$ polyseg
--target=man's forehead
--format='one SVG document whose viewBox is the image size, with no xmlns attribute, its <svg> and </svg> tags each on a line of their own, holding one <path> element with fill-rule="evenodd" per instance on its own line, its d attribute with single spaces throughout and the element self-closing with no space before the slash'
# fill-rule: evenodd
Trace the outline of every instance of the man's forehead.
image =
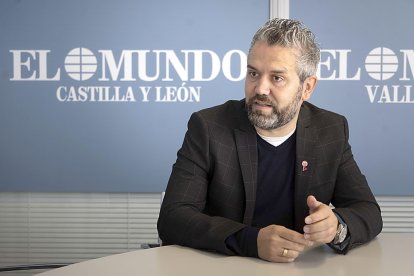
<svg viewBox="0 0 414 276">
<path fill-rule="evenodd" d="M 288 69 L 295 69 L 297 57 L 295 49 L 278 46 L 258 45 L 252 49 L 248 56 L 247 62 L 248 68 L 260 69 L 258 68 L 265 65 L 268 69 L 280 72 L 283 71 L 291 71 Z"/>
</svg>

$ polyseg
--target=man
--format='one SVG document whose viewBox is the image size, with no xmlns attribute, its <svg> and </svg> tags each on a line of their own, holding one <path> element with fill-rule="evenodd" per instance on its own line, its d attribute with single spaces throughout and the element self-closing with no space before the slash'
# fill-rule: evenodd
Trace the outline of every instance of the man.
<svg viewBox="0 0 414 276">
<path fill-rule="evenodd" d="M 245 101 L 229 101 L 222 105 L 194 113 L 189 120 L 188 129 L 170 178 L 158 220 L 158 232 L 164 244 L 175 244 L 216 251 L 231 255 L 251 256 L 274 262 L 293 262 L 305 248 L 316 243 L 326 243 L 339 253 L 344 254 L 354 247 L 372 239 L 383 229 L 380 209 L 365 179 L 354 160 L 348 140 L 348 127 L 346 119 L 342 116 L 316 107 L 308 102 L 317 82 L 316 72 L 320 57 L 320 52 L 312 32 L 297 21 L 285 19 L 272 19 L 254 35 L 248 55 L 245 85 Z"/>
</svg>

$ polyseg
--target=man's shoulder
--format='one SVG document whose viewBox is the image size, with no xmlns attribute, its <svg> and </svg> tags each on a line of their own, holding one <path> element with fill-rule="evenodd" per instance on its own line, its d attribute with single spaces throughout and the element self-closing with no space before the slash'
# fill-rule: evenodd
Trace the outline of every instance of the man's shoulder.
<svg viewBox="0 0 414 276">
<path fill-rule="evenodd" d="M 204 117 L 209 118 L 220 117 L 225 114 L 230 116 L 235 115 L 235 116 L 239 116 L 241 115 L 239 114 L 244 112 L 244 103 L 245 103 L 244 99 L 242 100 L 230 100 L 222 104 L 215 106 L 203 109 L 197 112 L 200 114 Z"/>
<path fill-rule="evenodd" d="M 308 102 L 304 102 L 301 109 L 300 118 L 300 122 L 306 124 L 319 125 L 326 126 L 334 124 L 342 123 L 346 120 L 344 116 L 340 114 L 319 107 L 312 104 Z"/>
<path fill-rule="evenodd" d="M 245 108 L 245 103 L 244 99 L 242 100 L 230 100 L 222 104 L 204 109 L 201 110 L 195 113 L 200 116 L 205 120 L 209 122 L 228 124 L 238 123 L 243 120 L 247 119 Z"/>
<path fill-rule="evenodd" d="M 200 110 L 192 114 L 193 119 L 201 120 L 205 124 L 214 128 L 218 127 L 222 129 L 243 129 L 247 130 L 252 127 L 248 119 L 246 110 L 245 109 L 245 100 L 230 100 L 220 105 L 215 106 Z"/>
</svg>

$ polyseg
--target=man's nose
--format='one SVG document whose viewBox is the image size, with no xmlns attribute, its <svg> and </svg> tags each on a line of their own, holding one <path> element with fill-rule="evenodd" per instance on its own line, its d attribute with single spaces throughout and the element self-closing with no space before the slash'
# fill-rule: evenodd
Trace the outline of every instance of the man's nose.
<svg viewBox="0 0 414 276">
<path fill-rule="evenodd" d="M 256 88 L 256 94 L 263 95 L 268 95 L 270 92 L 270 85 L 268 81 L 265 78 L 261 78 Z"/>
</svg>

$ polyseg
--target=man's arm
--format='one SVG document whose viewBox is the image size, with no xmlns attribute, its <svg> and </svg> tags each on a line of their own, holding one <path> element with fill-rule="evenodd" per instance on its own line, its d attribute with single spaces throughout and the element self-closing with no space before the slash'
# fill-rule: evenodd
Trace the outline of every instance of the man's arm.
<svg viewBox="0 0 414 276">
<path fill-rule="evenodd" d="M 373 195 L 364 176 L 360 171 L 353 157 L 351 148 L 348 142 L 348 126 L 345 118 L 343 118 L 344 124 L 345 140 L 344 149 L 339 167 L 337 173 L 335 188 L 331 203 L 335 206 L 335 213 L 334 213 L 328 205 L 318 202 L 316 198 L 312 196 L 308 197 L 307 203 L 309 208 L 310 215 L 305 218 L 305 226 L 304 228 L 305 238 L 316 242 L 331 243 L 335 236 L 338 224 L 338 220 L 335 214 L 338 214 L 347 226 L 349 238 L 346 239 L 346 246 L 338 246 L 332 247 L 339 253 L 346 254 L 350 249 L 361 244 L 368 242 L 380 233 L 382 229 L 382 220 L 380 208 Z"/>
<path fill-rule="evenodd" d="M 207 124 L 203 118 L 199 113 L 194 113 L 190 119 L 188 125 L 188 130 L 185 136 L 182 147 L 179 151 L 176 163 L 174 164 L 160 212 L 158 223 L 158 230 L 160 238 L 166 244 L 176 244 L 205 249 L 213 250 L 227 254 L 234 254 L 234 252 L 227 248 L 225 242 L 227 237 L 245 227 L 245 225 L 232 219 L 227 218 L 223 216 L 212 216 L 206 213 L 206 202 L 211 180 L 211 172 L 215 164 L 210 155 L 210 134 Z"/>
<path fill-rule="evenodd" d="M 344 221 L 347 225 L 349 233 L 351 237 L 348 247 L 341 253 L 345 253 L 349 250 L 359 245 L 367 242 L 373 239 L 381 232 L 383 223 L 382 224 L 381 210 L 376 200 L 369 187 L 365 177 L 361 172 L 352 154 L 351 147 L 348 142 L 349 134 L 348 125 L 346 119 L 344 120 L 346 143 L 344 149 L 341 164 L 338 170 L 338 174 L 332 203 L 335 207 L 335 211 Z"/>
</svg>

